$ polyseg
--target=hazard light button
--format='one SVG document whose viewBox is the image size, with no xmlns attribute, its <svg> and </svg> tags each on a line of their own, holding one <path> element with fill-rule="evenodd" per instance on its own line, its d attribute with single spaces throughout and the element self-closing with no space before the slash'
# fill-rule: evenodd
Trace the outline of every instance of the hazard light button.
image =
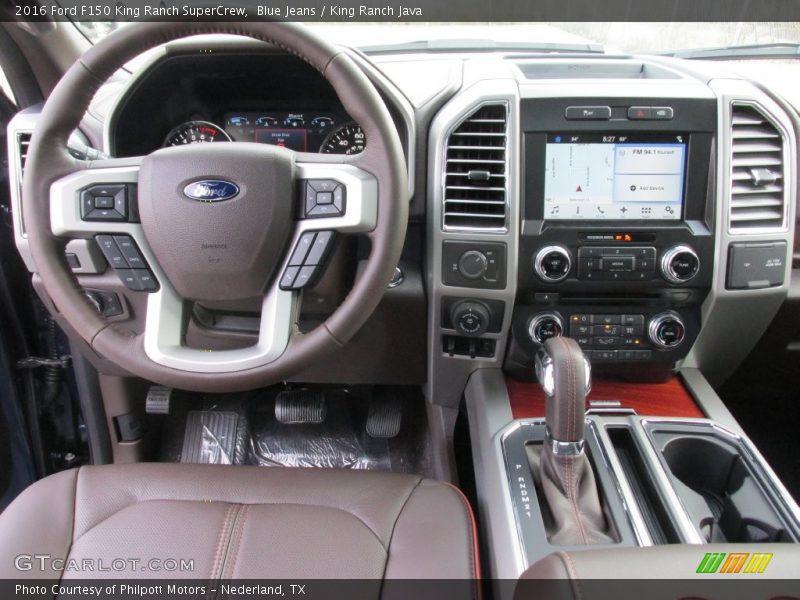
<svg viewBox="0 0 800 600">
<path fill-rule="evenodd" d="M 653 119 L 653 111 L 652 107 L 646 106 L 633 106 L 628 109 L 628 120 L 649 120 Z"/>
</svg>

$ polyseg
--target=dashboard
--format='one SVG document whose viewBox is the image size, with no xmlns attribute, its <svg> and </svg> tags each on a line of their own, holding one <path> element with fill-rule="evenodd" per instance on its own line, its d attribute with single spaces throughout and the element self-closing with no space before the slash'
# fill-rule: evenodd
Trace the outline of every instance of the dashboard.
<svg viewBox="0 0 800 600">
<path fill-rule="evenodd" d="M 411 221 L 399 274 L 377 314 L 341 363 L 355 366 L 318 374 L 318 381 L 426 382 L 428 395 L 444 405 L 457 406 L 467 380 L 477 368 L 497 367 L 520 378 L 532 378 L 532 357 L 547 338 L 561 334 L 578 340 L 597 373 L 660 382 L 679 365 L 699 368 L 711 379 L 721 379 L 751 350 L 788 294 L 795 218 L 797 146 L 795 110 L 774 94 L 708 64 L 701 71 L 685 61 L 652 57 L 469 55 L 352 55 L 377 83 L 404 144 L 411 181 Z M 300 152 L 356 154 L 370 143 L 325 80 L 302 60 L 267 49 L 221 41 L 217 44 L 172 45 L 119 85 L 99 118 L 103 151 L 117 157 L 146 155 L 167 145 L 193 143 L 259 143 L 279 145 Z M 72 240 L 68 248 L 82 283 L 134 329 L 142 327 L 143 295 L 109 283 L 102 255 L 86 240 Z M 322 319 L 344 292 L 365 249 L 355 240 L 345 251 L 331 253 L 330 276 L 308 294 Z M 196 333 L 203 344 L 239 344 L 249 336 L 247 319 L 235 318 L 235 336 L 211 333 L 215 324 L 234 323 L 222 314 L 228 307 L 206 307 Z M 22 114 L 12 123 L 10 140 L 32 129 L 36 114 Z M 24 223 L 17 221 L 17 244 L 25 257 Z M 117 303 L 103 300 L 116 292 Z"/>
</svg>

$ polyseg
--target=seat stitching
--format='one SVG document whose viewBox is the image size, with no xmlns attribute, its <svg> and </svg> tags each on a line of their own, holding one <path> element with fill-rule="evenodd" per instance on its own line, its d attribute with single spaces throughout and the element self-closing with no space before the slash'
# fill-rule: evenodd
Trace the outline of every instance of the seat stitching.
<svg viewBox="0 0 800 600">
<path fill-rule="evenodd" d="M 232 521 L 227 533 L 225 546 L 222 555 L 222 564 L 220 570 L 220 578 L 224 577 L 225 567 L 236 527 L 244 505 L 236 503 L 234 506 L 234 511 L 232 517 Z M 219 597 L 219 591 L 216 596 Z"/>
<path fill-rule="evenodd" d="M 244 533 L 245 524 L 251 505 L 239 505 L 242 509 L 237 513 L 235 525 L 232 529 L 229 543 L 221 573 L 225 576 L 227 570 L 227 578 L 233 578 L 233 573 L 239 553 Z"/>
<path fill-rule="evenodd" d="M 470 520 L 469 534 L 471 545 L 471 555 L 468 560 L 473 581 L 475 581 L 475 599 L 480 600 L 481 596 L 481 588 L 478 582 L 481 578 L 480 572 L 479 553 L 477 526 L 472 508 L 465 494 L 456 486 L 449 482 L 444 482 L 446 486 L 454 490 L 464 506 L 469 522 Z"/>
<path fill-rule="evenodd" d="M 215 551 L 214 560 L 210 575 L 210 580 L 214 581 L 220 576 L 222 571 L 221 566 L 222 553 L 224 541 L 229 535 L 229 526 L 234 512 L 237 506 L 236 504 L 231 504 L 226 511 L 224 519 L 220 529 L 217 546 Z"/>
<path fill-rule="evenodd" d="M 72 528 L 69 534 L 69 540 L 67 546 L 66 559 L 69 559 L 75 541 L 74 537 L 77 518 L 77 508 L 78 504 L 77 500 L 78 490 L 78 481 L 83 467 L 78 467 L 75 478 L 73 500 L 73 508 L 72 512 L 73 516 Z M 65 570 L 62 570 L 58 577 L 59 586 L 62 583 Z M 58 594 L 54 597 L 58 598 Z"/>
<path fill-rule="evenodd" d="M 402 505 L 396 515 L 392 527 L 388 542 L 385 547 L 386 555 L 386 560 L 384 566 L 383 579 L 385 580 L 386 569 L 388 565 L 390 557 L 390 550 L 398 522 L 401 515 L 405 509 L 412 496 L 422 483 L 423 479 L 419 478 L 414 486 L 410 489 L 408 494 Z M 383 584 L 381 584 L 381 594 L 382 592 L 382 588 Z"/>
</svg>

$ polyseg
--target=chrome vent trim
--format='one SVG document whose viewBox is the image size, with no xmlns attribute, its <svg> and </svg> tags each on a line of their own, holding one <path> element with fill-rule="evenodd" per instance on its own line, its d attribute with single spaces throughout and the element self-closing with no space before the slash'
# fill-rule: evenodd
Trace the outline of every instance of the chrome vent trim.
<svg viewBox="0 0 800 600">
<path fill-rule="evenodd" d="M 504 102 L 487 102 L 471 112 L 454 127 L 447 137 L 443 167 L 442 230 L 447 231 L 467 231 L 497 233 L 507 233 L 509 209 L 507 180 L 509 152 L 508 123 L 508 105 Z"/>
<path fill-rule="evenodd" d="M 731 131 L 729 229 L 730 234 L 744 234 L 782 232 L 787 230 L 789 206 L 788 187 L 785 182 L 786 138 L 777 124 L 761 107 L 749 102 L 732 102 L 731 107 Z"/>
</svg>

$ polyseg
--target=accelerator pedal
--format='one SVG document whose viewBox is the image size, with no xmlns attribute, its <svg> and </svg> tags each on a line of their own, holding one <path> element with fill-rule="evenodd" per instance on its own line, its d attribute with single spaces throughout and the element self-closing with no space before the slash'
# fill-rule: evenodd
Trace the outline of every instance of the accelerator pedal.
<svg viewBox="0 0 800 600">
<path fill-rule="evenodd" d="M 398 435 L 401 426 L 402 418 L 402 403 L 399 398 L 389 395 L 387 396 L 380 396 L 372 398 L 370 402 L 366 428 L 367 433 L 374 438 L 392 438 Z"/>
<path fill-rule="evenodd" d="M 288 391 L 279 392 L 275 401 L 275 416 L 277 421 L 283 424 L 320 424 L 325 420 L 327 413 L 327 406 L 324 394 L 320 392 L 304 390 Z"/>
</svg>

